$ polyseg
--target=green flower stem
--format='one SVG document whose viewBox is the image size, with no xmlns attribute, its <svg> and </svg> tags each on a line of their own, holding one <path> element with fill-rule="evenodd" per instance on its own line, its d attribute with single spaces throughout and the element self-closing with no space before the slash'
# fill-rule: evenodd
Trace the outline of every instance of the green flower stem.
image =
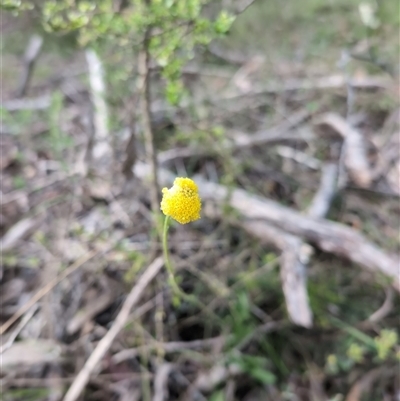
<svg viewBox="0 0 400 401">
<path fill-rule="evenodd" d="M 219 323 L 220 319 L 212 310 L 200 301 L 198 299 L 196 296 L 187 294 L 180 288 L 175 279 L 174 269 L 169 258 L 168 243 L 168 233 L 170 216 L 166 216 L 164 221 L 163 236 L 163 242 L 162 240 L 163 248 L 163 252 L 165 264 L 169 277 L 169 283 L 174 293 L 178 298 L 183 299 L 199 308 L 204 312 L 208 312 L 208 316 L 212 318 L 215 322 Z"/>
<path fill-rule="evenodd" d="M 200 304 L 196 297 L 185 293 L 178 285 L 175 279 L 174 270 L 169 258 L 168 243 L 167 237 L 168 237 L 169 222 L 170 218 L 169 216 L 166 216 L 164 221 L 163 238 L 163 252 L 165 264 L 169 277 L 169 282 L 175 295 L 184 299 L 199 306 Z"/>
</svg>

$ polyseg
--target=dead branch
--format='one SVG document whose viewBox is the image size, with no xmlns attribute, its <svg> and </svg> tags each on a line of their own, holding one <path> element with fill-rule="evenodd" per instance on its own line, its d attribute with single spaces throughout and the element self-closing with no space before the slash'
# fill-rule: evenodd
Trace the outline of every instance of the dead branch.
<svg viewBox="0 0 400 401">
<path fill-rule="evenodd" d="M 310 117 L 312 113 L 308 109 L 303 109 L 298 111 L 289 117 L 285 118 L 283 122 L 268 130 L 260 131 L 252 135 L 244 134 L 238 135 L 240 134 L 235 135 L 233 148 L 253 147 L 267 143 L 270 144 L 273 142 L 280 143 L 286 140 L 295 140 L 293 133 L 289 133 L 292 129 Z M 299 136 L 297 133 L 296 137 L 300 140 Z"/>
<path fill-rule="evenodd" d="M 42 221 L 42 217 L 36 218 L 29 217 L 18 221 L 15 225 L 11 227 L 0 241 L 0 248 L 2 252 L 6 252 L 12 250 L 19 242 L 21 240 L 28 237 L 30 235 L 37 229 Z"/>
<path fill-rule="evenodd" d="M 12 111 L 29 110 L 41 110 L 49 108 L 51 101 L 51 96 L 46 94 L 35 98 L 27 98 L 15 99 L 2 102 L 2 107 L 6 110 L 12 112 Z"/>
<path fill-rule="evenodd" d="M 30 39 L 24 55 L 23 61 L 24 65 L 23 70 L 21 76 L 19 87 L 17 91 L 17 97 L 21 97 L 25 95 L 30 82 L 31 77 L 34 69 L 36 59 L 38 58 L 43 42 L 43 38 L 38 35 L 33 35 Z"/>
<path fill-rule="evenodd" d="M 334 89 L 340 89 L 344 88 L 348 85 L 355 89 L 389 89 L 392 81 L 386 77 L 377 75 L 378 76 L 356 77 L 348 79 L 343 75 L 333 75 L 319 78 L 299 79 L 289 79 L 281 83 L 280 82 L 272 83 L 264 87 L 259 87 L 251 92 L 245 94 L 246 96 L 251 95 L 272 94 L 291 91 Z M 233 99 L 244 96 L 243 93 L 239 95 L 234 93 L 224 97 L 224 100 Z"/>
<path fill-rule="evenodd" d="M 22 330 L 33 316 L 36 312 L 39 306 L 35 306 L 27 313 L 25 315 L 21 320 L 18 325 L 15 329 L 11 334 L 5 343 L 0 346 L 0 355 L 9 348 L 10 348 Z"/>
<path fill-rule="evenodd" d="M 398 260 L 394 257 L 388 255 L 378 247 L 356 231 L 341 224 L 321 219 L 317 220 L 269 200 L 250 195 L 246 191 L 238 189 L 232 191 L 229 198 L 228 189 L 218 184 L 202 181 L 199 184 L 201 197 L 205 200 L 210 200 L 221 204 L 226 201 L 246 218 L 258 221 L 264 221 L 273 224 L 290 233 L 302 237 L 309 242 L 314 243 L 323 250 L 346 258 L 375 273 L 380 272 L 392 279 L 395 288 L 400 292 L 400 286 L 398 268 Z"/>
<path fill-rule="evenodd" d="M 372 174 L 368 159 L 367 151 L 364 138 L 361 133 L 349 125 L 347 121 L 337 114 L 332 113 L 328 113 L 318 118 L 316 123 L 322 125 L 328 125 L 343 137 L 344 141 L 344 163 L 349 172 L 349 175 L 356 184 L 363 188 L 368 188 L 372 181 Z"/>
<path fill-rule="evenodd" d="M 290 320 L 294 323 L 306 327 L 312 327 L 312 313 L 309 305 L 306 284 L 306 276 L 305 265 L 309 259 L 310 247 L 299 238 L 295 236 L 288 234 L 281 230 L 264 222 L 252 221 L 244 221 L 239 224 L 249 233 L 273 245 L 281 251 L 281 264 L 280 272 L 285 301 Z"/>
<path fill-rule="evenodd" d="M 313 157 L 308 155 L 304 152 L 298 150 L 288 146 L 278 146 L 276 149 L 277 154 L 285 158 L 291 159 L 295 161 L 300 164 L 302 164 L 309 168 L 314 170 L 318 170 L 321 166 L 321 162 L 317 159 Z"/>
<path fill-rule="evenodd" d="M 371 315 L 369 317 L 366 322 L 367 323 L 377 323 L 387 316 L 393 309 L 394 292 L 392 288 L 390 286 L 386 291 L 386 297 L 384 302 L 381 307 L 377 310 Z"/>
<path fill-rule="evenodd" d="M 172 369 L 172 365 L 168 363 L 162 363 L 157 369 L 154 380 L 154 395 L 152 401 L 163 401 L 168 399 L 168 378 L 170 373 Z"/>
<path fill-rule="evenodd" d="M 241 189 L 231 190 L 221 185 L 198 179 L 199 192 L 204 202 L 210 202 L 220 209 L 226 203 L 241 214 L 244 219 L 272 224 L 289 233 L 301 237 L 308 242 L 313 243 L 326 252 L 335 254 L 345 258 L 374 273 L 381 273 L 393 280 L 393 287 L 400 292 L 400 281 L 398 268 L 399 264 L 398 257 L 389 255 L 362 235 L 353 229 L 338 223 L 322 219 L 316 219 L 281 205 L 271 200 L 252 195 Z M 135 166 L 135 174 L 139 177 L 145 177 L 148 172 L 148 166 L 138 163 Z M 169 185 L 173 179 L 173 175 L 165 170 L 160 170 L 160 175 L 163 185 Z"/>
<path fill-rule="evenodd" d="M 91 90 L 91 97 L 93 105 L 93 115 L 94 137 L 92 140 L 92 146 L 91 153 L 95 161 L 103 160 L 105 156 L 110 159 L 112 154 L 112 150 L 109 142 L 108 121 L 108 110 L 105 98 L 105 93 L 106 89 L 104 79 L 104 74 L 101 61 L 94 50 L 90 49 L 86 51 L 86 57 L 89 74 L 89 79 Z"/>
<path fill-rule="evenodd" d="M 140 278 L 127 297 L 120 311 L 108 332 L 100 341 L 73 382 L 62 401 L 77 401 L 89 380 L 91 374 L 93 374 L 96 368 L 106 353 L 121 330 L 122 330 L 129 318 L 132 308 L 136 305 L 146 288 L 163 266 L 163 260 L 160 256 L 152 262 Z"/>
<path fill-rule="evenodd" d="M 327 163 L 322 170 L 322 175 L 320 184 L 319 188 L 314 197 L 308 209 L 307 213 L 310 217 L 317 218 L 324 218 L 328 212 L 333 198 L 336 192 L 336 185 L 338 172 L 338 168 L 337 164 L 333 163 Z"/>
</svg>

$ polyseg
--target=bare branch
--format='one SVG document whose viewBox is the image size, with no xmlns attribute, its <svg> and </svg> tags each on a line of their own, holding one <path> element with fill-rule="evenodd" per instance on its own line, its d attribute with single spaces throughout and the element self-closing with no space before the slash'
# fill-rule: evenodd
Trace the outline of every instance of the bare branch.
<svg viewBox="0 0 400 401">
<path fill-rule="evenodd" d="M 306 283 L 306 279 L 305 264 L 307 263 L 310 251 L 310 246 L 304 243 L 300 238 L 286 233 L 279 229 L 264 222 L 252 221 L 244 221 L 239 224 L 248 232 L 266 242 L 271 243 L 281 251 L 281 277 L 283 290 L 286 304 L 290 320 L 294 323 L 306 327 L 312 327 L 312 313 L 309 304 Z"/>
<path fill-rule="evenodd" d="M 338 167 L 336 163 L 327 163 L 322 170 L 322 175 L 320 184 L 319 188 L 312 201 L 308 209 L 307 214 L 311 217 L 317 218 L 321 218 L 325 217 L 328 212 L 333 198 L 336 192 L 336 186 L 338 171 Z"/>
<path fill-rule="evenodd" d="M 24 66 L 21 77 L 19 87 L 17 91 L 17 97 L 25 96 L 31 79 L 35 64 L 35 62 L 39 55 L 42 47 L 43 42 L 43 38 L 38 35 L 33 35 L 30 40 L 26 49 L 24 57 Z"/>
<path fill-rule="evenodd" d="M 103 67 L 100 59 L 94 50 L 90 49 L 86 51 L 86 57 L 89 73 L 89 79 L 91 90 L 91 95 L 93 106 L 93 119 L 94 131 L 93 146 L 91 150 L 94 160 L 102 160 L 105 156 L 111 158 L 112 150 L 109 142 L 108 123 L 108 111 L 105 99 L 105 87 Z"/>
<path fill-rule="evenodd" d="M 244 217 L 243 218 L 274 225 L 289 233 L 303 238 L 307 241 L 313 243 L 326 252 L 335 254 L 348 259 L 354 263 L 374 273 L 381 273 L 393 280 L 393 287 L 400 292 L 399 262 L 398 257 L 389 255 L 358 232 L 351 228 L 344 225 L 323 219 L 316 219 L 267 199 L 252 195 L 241 189 L 233 190 L 218 184 L 197 179 L 200 195 L 204 201 L 213 204 L 219 209 L 227 203 Z M 135 174 L 139 177 L 145 177 L 148 172 L 148 166 L 138 163 L 135 166 Z M 173 179 L 173 175 L 166 170 L 160 170 L 160 178 L 165 185 L 169 185 Z"/>
</svg>

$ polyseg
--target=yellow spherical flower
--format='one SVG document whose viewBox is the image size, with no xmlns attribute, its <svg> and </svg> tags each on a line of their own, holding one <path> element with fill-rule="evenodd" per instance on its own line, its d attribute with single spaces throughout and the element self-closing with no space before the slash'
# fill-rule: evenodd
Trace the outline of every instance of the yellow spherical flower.
<svg viewBox="0 0 400 401">
<path fill-rule="evenodd" d="M 198 188 L 195 182 L 191 179 L 178 177 L 174 181 L 173 187 L 169 189 L 165 188 L 162 189 L 163 197 L 161 203 L 161 209 L 164 214 L 171 217 L 180 223 L 185 224 L 200 219 L 201 204 L 201 200 L 198 194 Z"/>
</svg>

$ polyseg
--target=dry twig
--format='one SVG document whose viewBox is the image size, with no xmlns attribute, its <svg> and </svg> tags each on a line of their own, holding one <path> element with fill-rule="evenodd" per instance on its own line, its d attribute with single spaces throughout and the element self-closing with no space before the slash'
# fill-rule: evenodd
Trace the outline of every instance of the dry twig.
<svg viewBox="0 0 400 401">
<path fill-rule="evenodd" d="M 21 331 L 37 311 L 38 307 L 36 306 L 31 309 L 23 318 L 15 329 L 11 334 L 5 343 L 0 346 L 0 356 L 6 350 L 11 347 L 13 343 L 20 333 Z"/>
<path fill-rule="evenodd" d="M 168 378 L 170 373 L 172 369 L 172 365 L 168 363 L 162 363 L 157 369 L 154 380 L 154 395 L 152 401 L 163 401 L 168 399 Z"/>
<path fill-rule="evenodd" d="M 77 401 L 89 380 L 90 376 L 95 370 L 101 360 L 111 346 L 113 342 L 128 320 L 131 310 L 137 303 L 148 285 L 160 270 L 163 265 L 163 260 L 159 257 L 149 266 L 140 278 L 127 297 L 120 311 L 108 332 L 100 341 L 86 362 L 82 369 L 76 377 L 74 381 L 64 397 L 63 401 Z"/>
<path fill-rule="evenodd" d="M 26 303 L 9 319 L 0 327 L 0 335 L 3 335 L 12 324 L 14 323 L 25 313 L 42 298 L 51 291 L 54 287 L 71 274 L 79 268 L 85 263 L 92 258 L 98 253 L 94 251 L 90 251 L 85 255 L 70 266 L 59 275 L 42 288 Z"/>
<path fill-rule="evenodd" d="M 30 82 L 34 67 L 36 59 L 38 58 L 43 42 L 43 38 L 38 35 L 33 35 L 30 40 L 26 49 L 24 56 L 24 66 L 21 77 L 19 87 L 17 91 L 17 97 L 21 97 L 25 95 Z"/>
</svg>

